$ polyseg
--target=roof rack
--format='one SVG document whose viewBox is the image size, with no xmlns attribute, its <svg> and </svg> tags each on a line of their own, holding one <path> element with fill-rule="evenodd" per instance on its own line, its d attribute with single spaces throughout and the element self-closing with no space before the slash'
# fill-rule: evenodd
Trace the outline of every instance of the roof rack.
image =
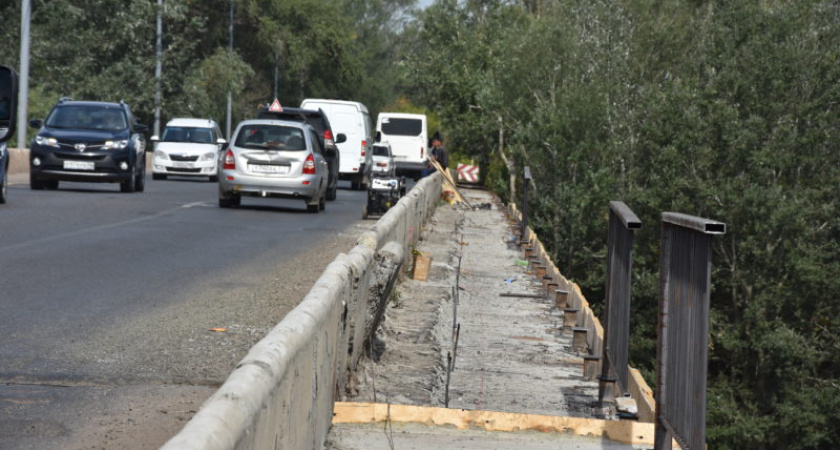
<svg viewBox="0 0 840 450">
<path fill-rule="evenodd" d="M 73 101 L 73 98 L 69 97 L 62 97 L 59 99 L 59 103 L 62 103 L 68 101 Z"/>
</svg>

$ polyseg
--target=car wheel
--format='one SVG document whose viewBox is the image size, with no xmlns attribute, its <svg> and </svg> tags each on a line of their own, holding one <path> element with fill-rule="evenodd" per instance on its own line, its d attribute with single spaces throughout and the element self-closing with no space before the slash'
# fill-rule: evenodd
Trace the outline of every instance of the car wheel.
<svg viewBox="0 0 840 450">
<path fill-rule="evenodd" d="M 362 219 L 366 220 L 368 217 L 367 209 L 367 205 L 364 205 L 362 211 Z"/>
<path fill-rule="evenodd" d="M 51 190 L 57 190 L 59 186 L 59 181 L 57 180 L 50 180 L 44 183 L 46 189 Z"/>
<path fill-rule="evenodd" d="M 337 180 L 334 185 L 330 188 L 328 188 L 326 194 L 326 198 L 327 200 L 332 201 L 336 200 L 337 196 Z"/>
<path fill-rule="evenodd" d="M 129 179 L 125 181 L 120 183 L 120 188 L 121 192 L 126 193 L 133 193 L 136 188 L 136 174 L 132 171 Z"/>
<path fill-rule="evenodd" d="M 219 208 L 229 208 L 241 205 L 241 195 L 229 192 L 225 192 L 220 190 L 219 193 Z"/>
<path fill-rule="evenodd" d="M 312 198 L 307 200 L 306 205 L 307 212 L 314 213 L 316 213 L 320 211 L 320 209 L 321 197 L 315 197 L 317 198 Z"/>
<path fill-rule="evenodd" d="M 167 176 L 165 174 L 153 173 L 153 177 L 152 175 L 153 180 L 166 180 L 167 178 Z"/>
<path fill-rule="evenodd" d="M 325 210 L 326 200 L 326 191 L 325 193 L 320 199 L 318 207 L 319 207 L 319 211 L 323 211 Z"/>
<path fill-rule="evenodd" d="M 209 182 L 215 183 L 219 181 L 219 179 L 218 175 L 214 175 L 209 177 Z"/>
<path fill-rule="evenodd" d="M 138 192 L 144 192 L 145 186 L 145 167 L 142 167 L 139 176 L 136 178 L 135 183 L 135 190 Z"/>
<path fill-rule="evenodd" d="M 360 184 L 359 182 L 355 181 L 351 181 L 351 190 L 359 190 Z"/>
<path fill-rule="evenodd" d="M 30 188 L 33 190 L 41 190 L 45 189 L 45 185 L 43 181 L 37 180 L 30 175 Z"/>
<path fill-rule="evenodd" d="M 4 176 L 2 181 L 0 181 L 0 204 L 4 204 L 6 203 L 7 195 L 8 175 L 7 172 Z"/>
</svg>

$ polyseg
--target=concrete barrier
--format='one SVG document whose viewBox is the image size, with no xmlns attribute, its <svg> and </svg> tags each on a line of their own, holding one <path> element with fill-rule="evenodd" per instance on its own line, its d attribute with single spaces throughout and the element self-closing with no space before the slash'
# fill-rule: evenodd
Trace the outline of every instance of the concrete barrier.
<svg viewBox="0 0 840 450">
<path fill-rule="evenodd" d="M 29 170 L 29 150 L 27 149 L 9 148 L 9 165 L 8 174 L 11 175 L 28 174 Z"/>
<path fill-rule="evenodd" d="M 442 176 L 435 174 L 422 180 L 375 224 L 357 240 L 357 245 L 347 254 L 341 254 L 329 265 L 298 307 L 293 310 L 264 338 L 255 345 L 237 366 L 217 392 L 212 395 L 182 430 L 161 448 L 167 450 L 200 449 L 209 450 L 267 448 L 302 449 L 322 448 L 331 424 L 334 406 L 363 352 L 366 325 L 370 320 L 370 292 L 378 251 L 387 252 L 390 258 L 399 253 L 393 243 L 400 245 L 404 255 L 419 237 L 422 224 L 431 217 L 440 197 Z"/>
<path fill-rule="evenodd" d="M 27 148 L 22 149 L 18 148 L 9 148 L 9 164 L 8 175 L 19 175 L 28 174 L 30 169 L 29 160 L 29 149 Z M 146 152 L 146 162 L 147 172 L 150 171 L 153 157 L 152 152 Z"/>
</svg>

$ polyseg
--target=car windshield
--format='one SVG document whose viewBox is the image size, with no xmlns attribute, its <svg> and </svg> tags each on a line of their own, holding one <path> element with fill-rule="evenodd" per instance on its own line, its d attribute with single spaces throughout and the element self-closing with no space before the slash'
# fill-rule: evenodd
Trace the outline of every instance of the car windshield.
<svg viewBox="0 0 840 450">
<path fill-rule="evenodd" d="M 373 156 L 377 156 L 388 157 L 390 156 L 389 148 L 385 146 L 374 145 L 373 148 Z"/>
<path fill-rule="evenodd" d="M 423 122 L 419 119 L 415 119 L 395 118 L 392 117 L 388 118 L 383 118 L 381 126 L 381 131 L 387 135 L 412 136 L 417 136 L 421 135 Z"/>
<path fill-rule="evenodd" d="M 112 131 L 119 131 L 127 128 L 127 120 L 125 114 L 121 108 L 90 105 L 62 105 L 54 108 L 44 123 L 48 126 L 57 128 L 90 129 Z"/>
<path fill-rule="evenodd" d="M 241 127 L 237 135 L 234 146 L 242 148 L 293 151 L 301 151 L 306 150 L 306 147 L 303 130 L 299 128 L 286 126 L 265 124 L 248 124 Z"/>
<path fill-rule="evenodd" d="M 165 128 L 161 141 L 166 142 L 177 142 L 200 143 L 213 143 L 212 131 L 208 128 L 184 127 L 169 126 Z"/>
</svg>

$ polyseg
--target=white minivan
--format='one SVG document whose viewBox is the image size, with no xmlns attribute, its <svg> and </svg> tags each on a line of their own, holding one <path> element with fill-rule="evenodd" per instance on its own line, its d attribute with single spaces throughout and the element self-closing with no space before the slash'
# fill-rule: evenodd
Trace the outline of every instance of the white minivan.
<svg viewBox="0 0 840 450">
<path fill-rule="evenodd" d="M 352 189 L 366 189 L 369 184 L 372 167 L 372 137 L 370 117 L 366 106 L 359 102 L 327 99 L 306 99 L 300 105 L 301 109 L 314 110 L 322 109 L 327 116 L 334 134 L 342 133 L 346 135 L 346 141 L 336 144 L 340 153 L 339 178 L 343 180 L 350 180 Z"/>
<path fill-rule="evenodd" d="M 416 180 L 420 177 L 422 171 L 426 165 L 428 140 L 426 115 L 418 114 L 383 112 L 378 115 L 376 128 L 378 141 L 389 143 L 395 159 L 397 174 L 403 174 L 411 176 Z"/>
</svg>

